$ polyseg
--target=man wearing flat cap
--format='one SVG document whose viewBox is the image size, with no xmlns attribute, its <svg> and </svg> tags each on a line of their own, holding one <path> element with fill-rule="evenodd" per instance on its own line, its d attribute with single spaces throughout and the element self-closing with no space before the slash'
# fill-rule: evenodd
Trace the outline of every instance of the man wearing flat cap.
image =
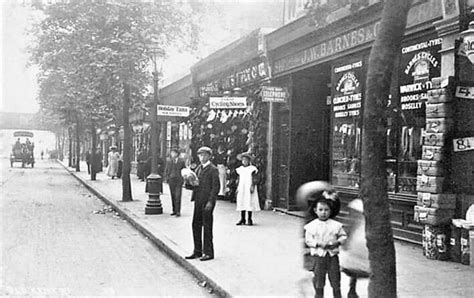
<svg viewBox="0 0 474 298">
<path fill-rule="evenodd" d="M 220 185 L 217 167 L 210 162 L 212 155 L 212 150 L 208 147 L 200 147 L 197 152 L 201 164 L 197 167 L 196 172 L 198 184 L 191 187 L 193 191 L 191 200 L 195 202 L 192 226 L 194 243 L 194 250 L 192 254 L 185 259 L 193 259 L 200 258 L 201 262 L 214 259 L 213 238 L 212 230 L 213 228 L 213 212 L 219 192 Z"/>
</svg>

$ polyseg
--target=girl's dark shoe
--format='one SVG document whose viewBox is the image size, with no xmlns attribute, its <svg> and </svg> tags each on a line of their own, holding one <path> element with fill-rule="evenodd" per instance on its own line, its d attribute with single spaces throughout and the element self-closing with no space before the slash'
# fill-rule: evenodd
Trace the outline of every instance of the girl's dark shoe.
<svg viewBox="0 0 474 298">
<path fill-rule="evenodd" d="M 253 222 L 250 218 L 248 221 L 248 225 L 251 226 L 253 225 Z"/>
<path fill-rule="evenodd" d="M 245 220 L 242 219 L 235 225 L 245 225 L 246 221 L 245 223 Z"/>
</svg>

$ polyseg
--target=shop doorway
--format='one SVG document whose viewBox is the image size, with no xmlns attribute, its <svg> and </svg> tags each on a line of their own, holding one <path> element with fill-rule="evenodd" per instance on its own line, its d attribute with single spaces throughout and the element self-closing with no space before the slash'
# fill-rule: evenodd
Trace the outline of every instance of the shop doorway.
<svg viewBox="0 0 474 298">
<path fill-rule="evenodd" d="M 330 181 L 330 102 L 327 101 L 330 94 L 331 70 L 330 64 L 323 64 L 294 74 L 292 80 L 292 97 L 290 117 L 291 119 L 290 128 L 291 132 L 290 149 L 290 160 L 289 199 L 288 209 L 295 209 L 295 194 L 298 187 L 303 183 L 314 180 L 319 180 Z"/>
</svg>

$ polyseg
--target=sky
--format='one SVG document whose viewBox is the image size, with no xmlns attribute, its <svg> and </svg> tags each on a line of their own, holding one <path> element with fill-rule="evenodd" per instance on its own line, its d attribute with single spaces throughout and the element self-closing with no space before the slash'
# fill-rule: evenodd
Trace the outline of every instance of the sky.
<svg viewBox="0 0 474 298">
<path fill-rule="evenodd" d="M 0 79 L 1 83 L 0 102 L 0 111 L 7 112 L 19 112 L 34 113 L 38 111 L 38 105 L 36 99 L 37 94 L 36 73 L 36 67 L 27 67 L 28 57 L 25 49 L 31 40 L 26 34 L 27 25 L 29 24 L 29 19 L 34 15 L 27 8 L 17 5 L 15 1 L 2 1 L 0 23 L 0 32 L 2 32 L 0 42 L 0 57 L 2 57 L 0 67 Z"/>
<path fill-rule="evenodd" d="M 27 46 L 32 43 L 32 37 L 27 35 L 27 30 L 34 20 L 40 18 L 40 14 L 25 6 L 19 4 L 24 0 L 1 0 L 0 21 L 0 58 L 0 112 L 17 112 L 36 113 L 39 108 L 36 98 L 38 91 L 36 80 L 37 67 L 28 65 Z M 163 65 L 163 79 L 160 85 L 164 86 L 180 78 L 189 73 L 189 67 L 200 59 L 205 57 L 214 51 L 236 39 L 240 36 L 249 32 L 252 26 L 271 23 L 276 23 L 269 20 L 255 20 L 255 13 L 262 13 L 262 9 L 268 11 L 269 4 L 273 4 L 273 9 L 278 9 L 277 3 L 281 3 L 282 0 L 200 0 L 204 2 L 208 1 L 212 3 L 228 3 L 229 6 L 207 11 L 201 24 L 204 34 L 200 44 L 200 50 L 194 53 L 184 53 L 172 52 Z M 274 11 L 278 15 L 282 14 L 278 11 Z"/>
</svg>

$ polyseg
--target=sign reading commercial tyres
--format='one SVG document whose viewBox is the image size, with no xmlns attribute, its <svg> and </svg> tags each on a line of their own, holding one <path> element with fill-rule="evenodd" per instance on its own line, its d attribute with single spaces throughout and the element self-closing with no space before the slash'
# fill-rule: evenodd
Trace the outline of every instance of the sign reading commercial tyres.
<svg viewBox="0 0 474 298">
<path fill-rule="evenodd" d="M 363 67 L 363 60 L 359 60 L 346 64 L 340 66 L 334 67 L 333 76 L 334 87 L 332 101 L 333 106 L 334 118 L 358 117 L 360 113 L 362 97 Z"/>
<path fill-rule="evenodd" d="M 215 80 L 207 83 L 203 85 L 199 86 L 199 92 L 200 96 L 214 95 L 219 93 L 220 91 L 227 90 L 252 83 L 268 77 L 268 66 L 266 62 L 258 60 L 259 61 L 254 62 L 229 73 L 220 76 L 220 79 Z"/>
<path fill-rule="evenodd" d="M 210 97 L 209 100 L 209 105 L 211 109 L 243 109 L 247 108 L 247 98 L 245 97 Z"/>
<path fill-rule="evenodd" d="M 262 102 L 270 102 L 281 103 L 285 103 L 288 97 L 288 89 L 285 87 L 281 87 L 263 86 L 261 92 Z"/>
<path fill-rule="evenodd" d="M 441 56 L 439 52 L 441 48 L 442 38 L 431 38 L 433 39 L 422 40 L 417 42 L 402 46 L 401 53 L 400 78 L 400 95 L 401 111 L 408 111 L 412 110 L 420 116 L 424 113 L 424 102 L 427 98 L 427 90 L 431 88 L 431 79 L 440 75 Z"/>
<path fill-rule="evenodd" d="M 380 26 L 380 21 L 378 21 L 365 26 L 348 32 L 296 53 L 278 60 L 273 64 L 273 73 L 276 74 L 281 73 L 294 68 L 317 61 L 326 57 L 364 44 L 375 40 Z"/>
</svg>

